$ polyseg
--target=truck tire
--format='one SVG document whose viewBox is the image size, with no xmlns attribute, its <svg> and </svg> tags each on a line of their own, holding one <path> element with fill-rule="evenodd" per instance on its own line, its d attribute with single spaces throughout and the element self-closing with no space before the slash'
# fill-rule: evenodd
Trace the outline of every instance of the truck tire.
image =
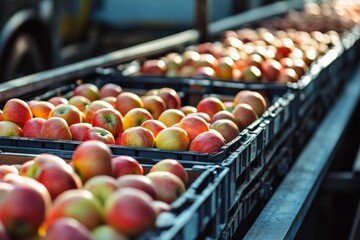
<svg viewBox="0 0 360 240">
<path fill-rule="evenodd" d="M 6 81 L 31 74 L 37 72 L 44 70 L 46 65 L 42 56 L 40 46 L 36 41 L 34 37 L 29 34 L 24 33 L 17 36 L 14 41 L 10 45 L 9 50 L 4 60 L 4 65 L 3 74 L 1 77 L 1 82 Z"/>
</svg>

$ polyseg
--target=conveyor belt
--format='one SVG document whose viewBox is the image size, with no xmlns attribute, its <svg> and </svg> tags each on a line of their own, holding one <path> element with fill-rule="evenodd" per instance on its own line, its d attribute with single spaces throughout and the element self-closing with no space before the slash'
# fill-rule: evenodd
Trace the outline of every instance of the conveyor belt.
<svg viewBox="0 0 360 240">
<path fill-rule="evenodd" d="M 292 168 L 265 207 L 251 228 L 246 235 L 244 239 L 294 239 L 309 209 L 331 163 L 332 156 L 353 113 L 359 101 L 360 91 L 360 65 L 353 76 L 345 86 L 342 93 L 313 136 L 300 155 Z"/>
</svg>

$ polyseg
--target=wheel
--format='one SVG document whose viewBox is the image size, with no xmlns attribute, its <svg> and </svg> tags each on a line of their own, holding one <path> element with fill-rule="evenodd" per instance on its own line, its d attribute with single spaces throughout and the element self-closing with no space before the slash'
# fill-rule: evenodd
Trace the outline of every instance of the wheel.
<svg viewBox="0 0 360 240">
<path fill-rule="evenodd" d="M 31 35 L 27 34 L 22 34 L 16 37 L 15 41 L 10 45 L 9 50 L 5 57 L 1 77 L 1 81 L 6 81 L 31 74 L 37 72 L 44 70 L 46 67 L 42 56 L 40 47 L 36 41 Z"/>
</svg>

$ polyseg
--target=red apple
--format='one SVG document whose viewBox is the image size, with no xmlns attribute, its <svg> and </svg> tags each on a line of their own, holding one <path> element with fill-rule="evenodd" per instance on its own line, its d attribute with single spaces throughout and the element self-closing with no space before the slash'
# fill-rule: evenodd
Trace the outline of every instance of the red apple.
<svg viewBox="0 0 360 240">
<path fill-rule="evenodd" d="M 182 128 L 183 129 L 187 132 L 191 142 L 191 140 L 192 140 L 198 135 L 203 132 L 205 132 L 209 130 L 209 127 L 206 121 L 202 118 L 198 116 L 190 116 L 188 115 L 183 118 L 180 121 L 178 125 L 178 127 Z"/>
<path fill-rule="evenodd" d="M 189 105 L 185 105 L 187 106 L 183 106 L 179 109 L 186 115 L 187 115 L 191 113 L 196 113 L 197 111 L 196 107 Z"/>
<path fill-rule="evenodd" d="M 47 101 L 44 101 L 32 100 L 27 102 L 31 110 L 33 117 L 37 117 L 47 119 L 49 115 L 49 114 L 55 106 L 51 103 Z"/>
<path fill-rule="evenodd" d="M 261 69 L 264 82 L 265 81 L 269 81 L 271 82 L 276 81 L 277 78 L 282 68 L 282 65 L 277 60 L 273 59 L 265 59 L 261 64 Z"/>
<path fill-rule="evenodd" d="M 54 117 L 60 117 L 66 120 L 66 121 L 69 127 L 70 126 L 73 124 L 78 123 L 82 121 L 82 116 L 80 110 L 76 107 L 72 105 L 68 104 L 62 104 L 57 106 L 49 113 L 49 118 Z"/>
<path fill-rule="evenodd" d="M 150 148 L 154 147 L 155 143 L 155 137 L 153 133 L 149 130 L 146 128 L 139 126 L 135 126 L 137 127 L 132 127 L 128 128 L 122 133 L 121 142 L 123 146 L 139 147 L 144 148 Z"/>
<path fill-rule="evenodd" d="M 164 171 L 155 171 L 147 174 L 145 175 L 149 178 L 150 178 L 153 183 L 155 187 L 156 195 L 158 200 L 166 202 L 166 203 L 170 204 L 180 197 L 185 191 L 186 189 L 184 184 L 180 178 L 176 175 L 170 172 Z"/>
<path fill-rule="evenodd" d="M 235 120 L 240 132 L 243 130 L 253 122 L 258 119 L 258 117 L 255 111 L 249 104 L 244 103 L 240 103 L 238 104 L 237 104 L 232 113 L 234 114 Z"/>
<path fill-rule="evenodd" d="M 154 135 L 156 137 L 158 133 L 162 130 L 166 128 L 166 125 L 160 121 L 155 119 L 151 119 L 144 121 L 141 125 L 141 127 L 145 128 L 151 131 Z"/>
<path fill-rule="evenodd" d="M 14 189 L 4 195 L 0 203 L 0 220 L 4 225 L 7 232 L 13 239 L 25 239 L 32 236 L 37 233 L 40 227 L 44 222 L 46 215 L 50 208 L 51 202 L 50 196 L 46 188 L 40 183 L 33 179 L 16 175 L 18 179 L 17 181 L 12 183 Z M 10 176 L 9 172 L 6 176 Z"/>
<path fill-rule="evenodd" d="M 294 69 L 290 68 L 284 68 L 279 74 L 277 80 L 276 78 L 276 82 L 283 83 L 293 82 L 297 82 L 299 79 L 298 75 Z"/>
<path fill-rule="evenodd" d="M 218 112 L 222 110 L 225 110 L 225 107 L 222 101 L 218 98 L 209 96 L 210 97 L 206 97 L 201 100 L 200 101 L 197 105 L 197 111 L 200 112 L 204 112 L 208 114 L 211 117 Z"/>
<path fill-rule="evenodd" d="M 109 97 L 105 97 L 100 100 L 102 100 L 107 102 L 111 104 L 113 107 L 114 109 L 116 106 L 116 104 L 117 98 L 112 96 L 107 96 Z"/>
<path fill-rule="evenodd" d="M 92 234 L 92 240 L 105 240 L 103 239 L 110 240 L 128 240 L 128 237 L 123 233 L 119 231 L 110 225 L 105 224 L 103 225 L 102 225 L 93 229 Z"/>
<path fill-rule="evenodd" d="M 193 152 L 206 153 L 215 153 L 219 152 L 226 142 L 223 136 L 218 132 L 216 130 L 210 129 L 209 131 L 199 134 L 195 139 L 190 142 L 189 148 L 188 150 Z"/>
<path fill-rule="evenodd" d="M 99 127 L 93 127 L 84 133 L 84 135 L 82 141 L 84 141 L 95 140 L 100 141 L 106 144 L 115 144 L 115 139 L 112 133 L 109 131 L 103 128 Z"/>
<path fill-rule="evenodd" d="M 197 116 L 203 119 L 208 123 L 211 122 L 211 117 L 209 116 L 210 115 L 204 112 L 196 112 L 194 113 L 190 113 L 186 115 L 189 116 Z"/>
<path fill-rule="evenodd" d="M 105 204 L 104 214 L 105 222 L 113 227 L 129 236 L 134 237 L 138 236 L 144 232 L 152 229 L 155 225 L 156 218 L 156 214 L 154 210 L 151 205 L 152 200 L 150 196 L 144 192 L 140 190 L 133 188 L 121 188 L 112 194 L 107 200 Z"/>
<path fill-rule="evenodd" d="M 165 150 L 169 150 L 186 151 L 188 148 L 190 141 L 190 139 L 187 133 L 184 129 L 177 127 L 168 127 L 158 133 L 155 139 L 155 147 L 159 149 Z"/>
<path fill-rule="evenodd" d="M 32 113 L 30 108 L 28 104 L 24 101 L 20 99 L 14 98 L 12 98 L 7 101 L 4 106 L 2 110 L 3 110 L 3 120 L 5 121 L 9 121 L 15 123 L 20 127 L 22 128 L 25 123 L 32 118 Z"/>
<path fill-rule="evenodd" d="M 109 103 L 103 100 L 96 100 L 92 102 L 91 102 L 86 109 L 84 113 L 85 115 L 85 121 L 89 123 L 91 123 L 92 118 L 96 111 L 97 111 L 101 109 L 106 108 L 113 109 L 113 106 Z"/>
<path fill-rule="evenodd" d="M 22 137 L 36 138 L 40 138 L 42 136 L 40 135 L 41 129 L 46 120 L 44 118 L 36 117 L 35 117 L 26 122 L 24 126 L 23 127 Z"/>
<path fill-rule="evenodd" d="M 88 229 L 81 223 L 77 220 L 73 218 L 69 217 L 62 217 L 57 219 L 46 229 L 46 233 L 43 239 L 44 240 L 67 240 L 71 239 L 82 240 L 93 240 L 92 236 L 91 235 L 91 231 Z"/>
<path fill-rule="evenodd" d="M 90 123 L 82 122 L 80 123 L 76 123 L 71 125 L 69 128 L 70 131 L 72 136 L 72 140 L 77 141 L 82 141 L 84 136 L 86 132 L 92 128 L 92 125 Z"/>
<path fill-rule="evenodd" d="M 231 120 L 227 119 L 219 119 L 212 123 L 209 127 L 211 129 L 213 129 L 217 131 L 223 136 L 227 143 L 228 142 L 229 142 L 236 138 L 239 134 L 239 130 L 235 122 Z"/>
<path fill-rule="evenodd" d="M 143 108 L 132 108 L 134 109 L 130 109 L 124 116 L 122 121 L 123 125 L 123 129 L 125 130 L 132 127 L 141 126 L 141 124 L 147 120 L 152 119 L 154 119 L 153 118 L 150 112 L 147 110 Z"/>
<path fill-rule="evenodd" d="M 135 188 L 139 190 L 143 191 L 148 194 L 151 198 L 155 200 L 157 196 L 156 193 L 154 183 L 147 177 L 143 175 L 133 175 L 127 174 L 129 175 L 124 175 L 117 178 L 116 182 L 119 189 L 128 187 Z"/>
<path fill-rule="evenodd" d="M 182 119 L 186 116 L 185 115 L 181 110 L 177 109 L 166 109 L 166 110 L 162 112 L 158 119 L 160 121 L 165 125 L 168 127 L 172 126 L 177 123 Z"/>
<path fill-rule="evenodd" d="M 158 90 L 158 96 L 159 96 L 163 99 L 166 104 L 167 108 L 170 108 L 179 109 L 181 106 L 182 105 L 180 96 L 179 95 L 174 89 L 167 87 L 163 87 Z"/>
<path fill-rule="evenodd" d="M 57 117 L 51 117 L 45 121 L 41 129 L 40 133 L 40 137 L 46 139 L 51 139 L 72 140 L 72 136 L 67 123 L 63 118 Z"/>
<path fill-rule="evenodd" d="M 50 97 L 52 98 L 48 99 L 48 103 L 49 102 L 55 106 L 63 104 L 67 104 L 68 102 L 69 101 L 65 98 L 60 96 L 53 96 L 55 97 Z"/>
<path fill-rule="evenodd" d="M 83 96 L 90 100 L 92 102 L 99 99 L 99 94 L 100 96 L 99 89 L 96 85 L 95 85 L 91 83 L 83 83 L 77 86 L 76 86 L 73 92 L 73 95 L 76 96 L 78 95 Z"/>
<path fill-rule="evenodd" d="M 123 125 L 122 120 L 123 122 L 123 117 L 117 109 L 103 108 L 105 109 L 100 109 L 96 111 L 92 118 L 91 122 L 92 126 L 96 127 L 100 127 L 105 129 L 109 131 L 113 134 L 114 138 L 121 132 L 123 131 Z"/>
<path fill-rule="evenodd" d="M 141 75 L 164 76 L 166 72 L 166 70 L 167 70 L 165 61 L 161 59 L 148 59 L 150 60 L 145 60 L 142 65 L 140 71 Z"/>
<path fill-rule="evenodd" d="M 97 198 L 89 191 L 84 189 L 72 189 L 66 191 L 61 194 L 54 200 L 51 208 L 46 220 L 46 225 L 50 226 L 55 223 L 58 219 L 66 217 L 75 219 L 85 226 L 87 229 L 91 230 L 98 226 L 102 223 L 102 217 L 101 204 Z"/>
<path fill-rule="evenodd" d="M 74 151 L 71 159 L 72 165 L 74 169 L 79 175 L 83 182 L 84 183 L 92 177 L 99 175 L 105 175 L 112 176 L 112 154 L 111 150 L 108 145 L 100 141 L 94 140 L 90 140 L 85 142 L 84 142 L 77 146 Z"/>
<path fill-rule="evenodd" d="M 118 84 L 112 83 L 106 83 L 100 88 L 100 92 L 99 95 L 100 99 L 111 96 L 112 97 L 116 97 L 122 92 L 122 88 Z"/>
<path fill-rule="evenodd" d="M 124 116 L 130 110 L 134 108 L 143 108 L 143 103 L 140 97 L 136 94 L 132 92 L 122 92 L 117 96 L 117 100 L 115 104 L 115 109 L 116 109 Z"/>
<path fill-rule="evenodd" d="M 247 90 L 240 90 L 235 96 L 233 100 L 235 106 L 241 103 L 245 103 L 250 105 L 253 108 L 259 118 L 265 112 L 267 108 L 267 104 L 266 100 L 259 92 Z"/>
<path fill-rule="evenodd" d="M 73 96 L 68 100 L 68 104 L 72 105 L 76 107 L 81 111 L 84 112 L 88 105 L 90 105 L 91 101 L 87 98 L 83 96 L 79 95 L 75 95 L 77 96 Z"/>
<path fill-rule="evenodd" d="M 178 176 L 183 182 L 185 186 L 187 186 L 188 180 L 188 176 L 187 172 L 182 164 L 178 161 L 174 159 L 162 159 L 150 168 L 149 172 L 161 171 L 165 171 L 170 172 Z"/>
<path fill-rule="evenodd" d="M 99 175 L 91 178 L 85 183 L 83 188 L 86 190 L 90 191 L 97 198 L 103 206 L 106 200 L 112 193 L 118 189 L 117 183 L 116 179 L 111 176 L 103 175 Z"/>
<path fill-rule="evenodd" d="M 120 156 L 113 157 L 111 161 L 112 163 L 112 174 L 114 178 L 118 178 L 121 176 L 129 174 L 143 175 L 143 168 L 141 164 L 134 158 L 129 156 L 122 155 L 118 155 Z"/>
<path fill-rule="evenodd" d="M 160 96 L 152 95 L 146 95 L 141 98 L 143 103 L 143 107 L 151 113 L 151 114 L 154 119 L 158 119 L 158 118 L 160 115 L 166 108 L 167 107 L 165 102 Z"/>
<path fill-rule="evenodd" d="M 22 136 L 22 129 L 15 123 L 8 121 L 0 121 L 0 136 L 14 136 L 18 137 Z"/>
<path fill-rule="evenodd" d="M 213 117 L 211 119 L 210 123 L 212 123 L 220 119 L 227 119 L 233 121 L 235 121 L 235 119 L 233 115 L 230 111 L 226 110 L 222 110 L 213 115 Z"/>
</svg>

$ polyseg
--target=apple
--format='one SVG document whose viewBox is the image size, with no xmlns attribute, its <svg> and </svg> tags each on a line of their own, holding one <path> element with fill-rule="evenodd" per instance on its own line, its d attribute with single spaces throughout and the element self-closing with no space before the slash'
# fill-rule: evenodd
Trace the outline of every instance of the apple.
<svg viewBox="0 0 360 240">
<path fill-rule="evenodd" d="M 156 219 L 156 214 L 154 210 L 151 205 L 152 200 L 150 196 L 144 192 L 140 190 L 133 188 L 121 188 L 116 191 L 109 197 L 105 203 L 104 214 L 104 218 L 106 223 L 119 231 L 124 233 L 129 236 L 134 237 L 138 236 L 144 232 L 153 228 L 154 228 Z"/>
<path fill-rule="evenodd" d="M 299 77 L 295 70 L 292 68 L 284 68 L 279 74 L 277 80 L 276 78 L 276 82 L 280 83 L 297 82 L 299 79 Z"/>
<path fill-rule="evenodd" d="M 164 76 L 167 70 L 167 66 L 164 60 L 160 59 L 148 59 L 143 62 L 140 71 L 141 75 L 160 76 Z"/>
<path fill-rule="evenodd" d="M 10 121 L 6 121 L 2 120 L 4 121 L 0 121 L 0 136 L 13 136 L 18 137 L 22 136 L 22 128 L 17 125 L 17 124 Z"/>
<path fill-rule="evenodd" d="M 85 115 L 85 121 L 89 123 L 91 123 L 92 118 L 96 111 L 97 111 L 101 109 L 106 108 L 113 109 L 113 106 L 109 103 L 103 100 L 96 100 L 92 102 L 91 102 L 86 109 L 84 113 Z"/>
<path fill-rule="evenodd" d="M 32 100 L 27 102 L 31 110 L 33 117 L 37 117 L 47 119 L 49 115 L 49 114 L 55 106 L 51 103 L 47 101 L 44 101 Z"/>
<path fill-rule="evenodd" d="M 192 140 L 198 135 L 203 132 L 205 132 L 209 130 L 209 127 L 206 121 L 202 118 L 198 116 L 191 116 L 188 115 L 183 118 L 180 121 L 178 125 L 178 127 L 182 128 L 183 129 L 187 132 L 191 142 L 191 140 Z"/>
<path fill-rule="evenodd" d="M 73 96 L 68 100 L 68 104 L 72 105 L 76 107 L 81 111 L 83 112 L 85 111 L 87 107 L 91 102 L 88 98 L 85 97 L 80 95 L 75 95 L 77 96 Z"/>
<path fill-rule="evenodd" d="M 161 213 L 164 212 L 168 212 L 172 209 L 171 208 L 170 204 L 166 203 L 163 201 L 157 200 L 155 200 L 151 202 L 151 204 L 156 213 L 156 217 L 157 216 Z"/>
<path fill-rule="evenodd" d="M 196 51 L 192 50 L 185 50 L 182 54 L 182 58 L 183 66 L 194 66 L 200 59 L 200 53 Z"/>
<path fill-rule="evenodd" d="M 114 137 L 115 138 L 119 133 L 123 131 L 123 117 L 120 112 L 115 109 L 108 108 L 104 108 L 97 111 L 96 111 L 92 118 L 91 122 L 92 126 L 96 127 L 100 127 L 105 129 L 112 133 Z"/>
<path fill-rule="evenodd" d="M 136 94 L 132 92 L 121 92 L 117 97 L 117 99 L 115 105 L 115 109 L 116 109 L 124 116 L 130 110 L 134 108 L 143 108 L 143 103 L 140 97 Z"/>
<path fill-rule="evenodd" d="M 113 106 L 114 109 L 116 105 L 116 97 L 110 96 L 106 97 L 105 97 L 101 99 L 101 100 L 105 101 L 109 103 Z"/>
<path fill-rule="evenodd" d="M 82 240 L 93 240 L 91 233 L 92 232 L 88 229 L 81 223 L 77 220 L 73 218 L 69 217 L 63 217 L 56 219 L 51 225 L 47 227 L 45 235 L 43 239 L 44 240 L 67 240 L 71 239 Z"/>
<path fill-rule="evenodd" d="M 221 79 L 228 80 L 232 80 L 234 76 L 233 75 L 235 64 L 234 60 L 231 57 L 227 56 L 223 56 L 225 57 L 221 57 L 218 61 L 218 68 L 217 77 Z"/>
<path fill-rule="evenodd" d="M 118 178 L 121 176 L 129 174 L 143 175 L 144 171 L 142 166 L 135 158 L 128 156 L 123 155 L 119 155 L 119 156 L 114 157 L 111 159 L 112 167 L 112 175 L 114 178 Z"/>
<path fill-rule="evenodd" d="M 104 204 L 106 200 L 112 193 L 118 189 L 118 187 L 116 179 L 111 176 L 103 175 L 99 175 L 91 178 L 84 184 L 83 188 L 86 190 L 90 191 L 94 196 L 98 198 L 101 204 L 104 205 Z"/>
<path fill-rule="evenodd" d="M 59 195 L 64 192 L 70 189 L 77 189 L 82 187 L 81 181 L 78 175 L 74 172 L 73 168 L 69 165 L 62 159 L 54 155 L 46 154 L 41 154 L 36 157 L 25 173 L 27 177 L 31 177 L 42 184 L 46 187 L 50 195 L 53 200 Z"/>
<path fill-rule="evenodd" d="M 166 104 L 167 108 L 171 108 L 178 109 L 181 107 L 182 103 L 181 104 L 181 99 L 178 93 L 172 88 L 167 87 L 163 87 L 158 90 L 158 96 L 159 96 L 163 99 Z"/>
<path fill-rule="evenodd" d="M 101 86 L 99 94 L 99 98 L 102 99 L 106 97 L 116 97 L 122 92 L 122 88 L 118 84 L 112 83 L 107 83 L 102 86 Z"/>
<path fill-rule="evenodd" d="M 165 171 L 173 173 L 181 179 L 185 186 L 187 186 L 188 182 L 188 176 L 187 172 L 182 164 L 178 161 L 174 159 L 162 159 L 150 168 L 149 172 L 161 171 Z"/>
<path fill-rule="evenodd" d="M 235 117 L 234 116 L 230 111 L 226 110 L 222 110 L 213 115 L 213 117 L 211 119 L 210 123 L 214 123 L 216 121 L 220 119 L 227 119 L 233 121 L 235 121 Z"/>
<path fill-rule="evenodd" d="M 82 140 L 83 141 L 95 140 L 100 141 L 106 144 L 115 144 L 115 139 L 112 133 L 109 131 L 103 128 L 99 127 L 93 127 L 91 128 L 85 132 L 83 137 Z"/>
<path fill-rule="evenodd" d="M 153 183 L 155 187 L 156 195 L 158 200 L 163 201 L 169 204 L 170 204 L 180 197 L 185 191 L 186 189 L 184 184 L 182 180 L 176 175 L 170 172 L 164 171 L 156 171 L 152 172 L 147 173 L 149 174 L 144 175 L 149 178 Z"/>
<path fill-rule="evenodd" d="M 68 104 L 60 104 L 62 105 L 55 106 L 55 107 L 49 114 L 49 118 L 54 117 L 60 117 L 66 120 L 66 121 L 69 127 L 70 126 L 73 124 L 78 123 L 82 121 L 82 116 L 80 110 L 76 107 L 72 105 Z"/>
<path fill-rule="evenodd" d="M 242 74 L 243 81 L 248 82 L 259 82 L 261 79 L 262 74 L 260 69 L 257 67 L 253 65 L 248 65 L 250 66 L 245 67 Z"/>
<path fill-rule="evenodd" d="M 102 223 L 102 211 L 101 204 L 97 198 L 89 191 L 84 189 L 72 189 L 64 192 L 57 197 L 53 202 L 52 206 L 46 219 L 46 225 L 50 226 L 55 223 L 58 219 L 66 217 L 75 219 L 85 226 L 87 229 L 91 230 L 98 226 Z"/>
<path fill-rule="evenodd" d="M 261 64 L 261 68 L 263 80 L 272 82 L 276 80 L 282 68 L 282 66 L 279 61 L 278 61 L 274 59 L 265 59 Z"/>
<path fill-rule="evenodd" d="M 156 137 L 159 132 L 166 128 L 166 125 L 160 121 L 155 119 L 151 119 L 144 121 L 141 125 L 141 127 L 145 128 L 151 131 L 154 135 Z"/>
<path fill-rule="evenodd" d="M 258 117 L 254 109 L 249 104 L 245 103 L 240 103 L 238 104 L 237 104 L 232 113 L 234 114 L 235 120 L 240 132 L 243 130 L 253 122 L 258 119 Z"/>
<path fill-rule="evenodd" d="M 60 96 L 53 96 L 55 97 L 50 97 L 52 98 L 48 99 L 48 103 L 49 102 L 55 106 L 63 104 L 67 104 L 68 102 L 69 101 L 65 98 Z"/>
<path fill-rule="evenodd" d="M 294 58 L 293 61 L 294 63 L 292 67 L 295 71 L 297 74 L 297 75 L 299 78 L 305 74 L 308 70 L 308 66 L 307 64 L 303 59 L 299 58 Z"/>
<path fill-rule="evenodd" d="M 75 87 L 75 88 L 73 91 L 73 95 L 76 96 L 78 95 L 83 96 L 90 100 L 92 102 L 99 99 L 100 94 L 99 89 L 97 86 L 91 83 L 83 83 L 79 85 Z"/>
<path fill-rule="evenodd" d="M 152 95 L 146 95 L 141 98 L 143 103 L 143 108 L 144 108 L 149 111 L 154 119 L 158 119 L 158 118 L 160 115 L 166 108 L 167 107 L 165 102 L 160 96 Z"/>
<path fill-rule="evenodd" d="M 235 106 L 241 103 L 245 103 L 250 105 L 253 108 L 259 118 L 266 111 L 267 107 L 267 103 L 265 98 L 259 92 L 248 90 L 240 90 L 235 96 L 233 100 Z"/>
<path fill-rule="evenodd" d="M 202 99 L 200 101 L 197 105 L 197 111 L 206 113 L 211 117 L 216 113 L 222 110 L 225 110 L 225 107 L 223 103 L 220 99 L 216 97 L 208 96 L 209 97 L 205 97 Z"/>
<path fill-rule="evenodd" d="M 91 129 L 92 127 L 93 126 L 89 123 L 83 122 L 79 123 L 76 123 L 71 125 L 69 128 L 70 131 L 72 136 L 72 140 L 77 141 L 83 141 L 83 137 L 87 131 Z"/>
<path fill-rule="evenodd" d="M 35 117 L 26 122 L 24 126 L 23 125 L 22 137 L 36 138 L 40 138 L 41 137 L 40 135 L 41 129 L 46 120 L 46 119 L 38 117 Z"/>
<path fill-rule="evenodd" d="M 190 141 L 190 139 L 187 133 L 184 129 L 177 127 L 168 127 L 158 133 L 155 139 L 155 147 L 159 149 L 166 150 L 171 150 L 186 151 L 188 148 Z"/>
<path fill-rule="evenodd" d="M 20 99 L 14 98 L 12 98 L 7 101 L 4 106 L 2 110 L 3 110 L 3 120 L 5 121 L 9 121 L 15 123 L 20 127 L 22 128 L 25 123 L 33 117 L 32 114 L 31 110 L 28 104 L 24 101 Z"/>
<path fill-rule="evenodd" d="M 43 223 L 51 205 L 51 198 L 46 188 L 40 183 L 33 179 L 15 174 L 17 179 L 11 183 L 13 187 L 12 191 L 7 192 L 2 198 L 0 205 L 0 220 L 4 225 L 6 231 L 12 239 L 25 239 L 32 236 L 38 232 L 38 230 Z M 5 176 L 9 176 L 12 174 L 10 173 Z"/>
<path fill-rule="evenodd" d="M 167 54 L 162 58 L 165 61 L 166 65 L 166 76 L 168 77 L 177 76 L 177 72 L 180 67 L 182 64 L 182 58 L 180 53 L 172 52 L 171 52 Z"/>
<path fill-rule="evenodd" d="M 63 118 L 59 117 L 51 117 L 44 122 L 42 127 L 40 131 L 40 138 L 49 139 L 51 139 L 72 140 L 72 136 L 69 127 L 67 123 Z"/>
<path fill-rule="evenodd" d="M 129 175 L 124 175 L 117 178 L 116 183 L 119 189 L 128 187 L 135 188 L 139 190 L 143 191 L 149 195 L 154 201 L 157 197 L 156 193 L 154 183 L 147 177 L 143 175 L 133 175 L 127 174 Z"/>
<path fill-rule="evenodd" d="M 110 240 L 128 240 L 128 237 L 124 234 L 113 227 L 109 225 L 106 224 L 99 226 L 92 230 L 92 240 L 105 240 L 103 239 Z"/>
<path fill-rule="evenodd" d="M 197 116 L 203 119 L 208 123 L 211 122 L 211 118 L 208 113 L 202 112 L 196 112 L 194 113 L 190 113 L 186 115 L 189 116 Z"/>
<path fill-rule="evenodd" d="M 158 119 L 160 121 L 168 127 L 169 127 L 177 123 L 182 119 L 186 116 L 185 115 L 181 110 L 177 109 L 166 109 L 166 110 L 162 112 Z"/>
<path fill-rule="evenodd" d="M 11 173 L 19 174 L 19 172 L 17 168 L 15 166 L 11 165 L 7 165 L 3 164 L 4 165 L 0 165 L 0 181 L 6 174 Z"/>
<path fill-rule="evenodd" d="M 72 165 L 76 173 L 78 173 L 83 183 L 92 177 L 99 175 L 105 175 L 112 176 L 112 154 L 111 150 L 108 145 L 100 141 L 96 140 L 89 140 L 82 143 L 76 147 L 73 153 L 71 160 Z"/>
<path fill-rule="evenodd" d="M 209 131 L 201 133 L 194 139 L 190 142 L 188 150 L 193 152 L 206 153 L 214 153 L 219 152 L 221 148 L 225 145 L 226 141 L 222 135 L 217 131 L 212 129 L 209 130 Z"/>
<path fill-rule="evenodd" d="M 199 66 L 201 67 L 197 67 L 191 76 L 195 78 L 204 78 L 208 79 L 211 78 L 215 78 L 216 76 L 216 72 L 212 67 L 208 66 Z"/>
<path fill-rule="evenodd" d="M 177 71 L 176 75 L 180 77 L 191 77 L 194 73 L 196 69 L 194 66 L 190 65 L 182 65 L 184 66 L 180 66 L 179 70 Z"/>
<path fill-rule="evenodd" d="M 153 133 L 149 130 L 146 128 L 139 126 L 135 126 L 137 127 L 132 127 L 128 128 L 122 133 L 121 140 L 121 144 L 124 146 L 138 147 L 145 148 L 153 148 L 155 144 L 155 137 Z"/>
<path fill-rule="evenodd" d="M 197 111 L 196 107 L 189 105 L 185 105 L 187 106 L 183 106 L 179 109 L 186 115 L 187 115 L 191 113 L 196 113 Z"/>
<path fill-rule="evenodd" d="M 123 125 L 123 129 L 125 130 L 132 127 L 140 126 L 145 121 L 153 118 L 150 112 L 144 108 L 132 108 L 134 109 L 130 109 L 124 116 L 122 121 Z"/>
<path fill-rule="evenodd" d="M 239 130 L 238 127 L 234 121 L 227 119 L 219 119 L 212 123 L 211 124 L 208 128 L 213 129 L 219 132 L 224 138 L 226 142 L 229 142 L 236 138 L 239 134 Z"/>
<path fill-rule="evenodd" d="M 3 121 L 3 112 L 1 108 L 0 111 L 0 121 Z"/>
</svg>

